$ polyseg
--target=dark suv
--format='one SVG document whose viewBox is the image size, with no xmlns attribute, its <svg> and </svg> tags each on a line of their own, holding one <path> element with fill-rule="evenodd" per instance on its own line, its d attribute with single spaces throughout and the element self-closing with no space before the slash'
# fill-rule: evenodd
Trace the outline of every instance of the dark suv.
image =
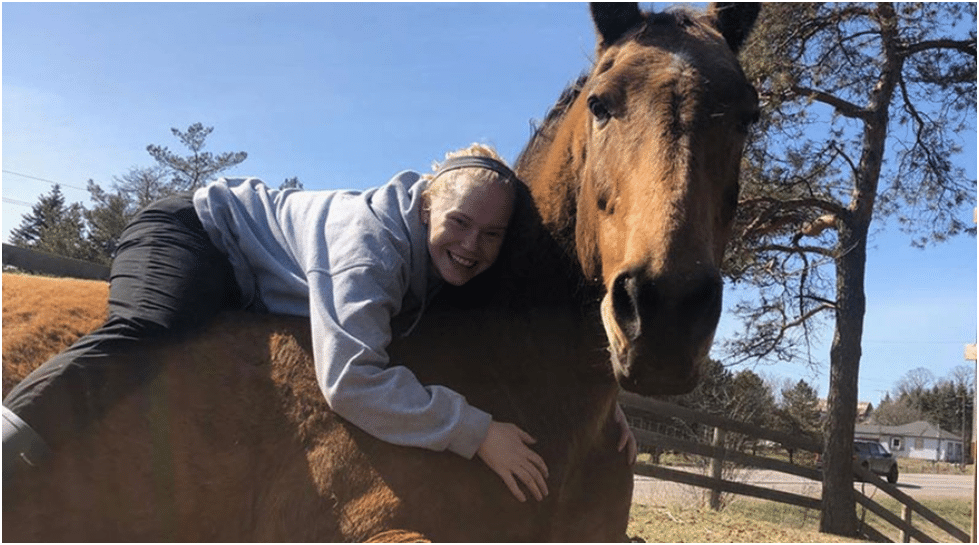
<svg viewBox="0 0 979 545">
<path fill-rule="evenodd" d="M 896 459 L 878 443 L 873 441 L 868 441 L 856 440 L 854 443 L 854 456 L 861 466 L 869 470 L 878 475 L 885 476 L 888 482 L 892 484 L 897 482 L 899 473 Z"/>
<path fill-rule="evenodd" d="M 899 474 L 897 460 L 878 443 L 873 441 L 859 440 L 854 440 L 854 461 L 859 462 L 862 467 L 886 478 L 889 483 L 893 484 L 897 482 Z M 822 470 L 822 463 L 821 456 L 816 455 L 816 468 Z"/>
</svg>

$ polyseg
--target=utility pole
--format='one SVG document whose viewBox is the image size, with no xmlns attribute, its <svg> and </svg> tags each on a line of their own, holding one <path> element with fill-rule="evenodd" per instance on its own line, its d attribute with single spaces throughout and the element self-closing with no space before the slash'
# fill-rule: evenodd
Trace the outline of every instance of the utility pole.
<svg viewBox="0 0 979 545">
<path fill-rule="evenodd" d="M 967 464 L 967 458 L 971 459 L 971 443 L 968 447 L 965 443 L 966 437 L 966 402 L 967 392 L 962 392 L 961 397 L 961 408 L 959 411 L 961 415 L 961 430 L 960 430 L 962 441 L 961 440 L 962 447 L 962 451 L 959 462 L 960 468 L 964 471 Z"/>
<path fill-rule="evenodd" d="M 972 401 L 972 445 L 969 450 L 972 457 L 973 476 L 972 491 L 972 542 L 976 543 L 976 490 L 979 489 L 977 478 L 979 478 L 979 472 L 976 472 L 976 432 L 979 431 L 975 429 L 977 412 L 976 401 L 979 396 L 979 388 L 973 383 L 972 394 L 975 396 Z M 976 360 L 976 345 L 973 343 L 965 345 L 965 357 L 966 361 L 972 360 L 973 364 Z M 965 441 L 965 413 L 962 416 L 962 441 Z M 965 401 L 966 392 L 962 392 L 963 398 Z M 975 212 L 973 212 L 973 218 L 975 218 Z M 963 455 L 962 460 L 966 459 Z"/>
<path fill-rule="evenodd" d="M 971 443 L 976 441 L 976 430 L 977 416 L 979 416 L 979 409 L 975 399 L 973 399 L 974 414 L 972 425 L 972 440 L 969 445 L 964 445 L 965 435 L 965 412 L 963 407 L 963 420 L 962 427 L 963 449 L 963 462 L 968 447 L 969 458 L 975 467 L 979 465 L 972 451 L 972 447 Z M 977 473 L 974 469 L 974 485 L 972 503 L 972 511 L 971 542 L 977 543 L 977 524 Z M 976 344 L 971 344 L 965 346 L 965 360 L 972 361 L 974 368 L 976 372 L 977 349 Z M 979 382 L 974 378 L 973 391 L 976 392 Z M 964 403 L 966 393 L 963 393 L 963 406 Z"/>
<path fill-rule="evenodd" d="M 979 463 L 973 453 L 971 442 L 968 446 L 969 452 L 969 457 L 974 466 L 974 485 L 972 507 L 971 542 L 977 543 L 977 518 L 977 478 L 979 478 Z M 974 372 L 979 372 L 976 367 L 977 355 L 977 345 L 975 343 L 965 346 L 965 360 L 972 361 Z M 972 442 L 976 442 L 977 418 L 979 415 L 979 407 L 977 407 L 976 399 L 973 399 L 974 414 L 972 425 Z M 979 376 L 973 380 L 973 392 L 979 392 Z M 979 223 L 979 208 L 974 208 L 974 223 Z M 966 445 L 963 444 L 963 456 L 965 453 Z"/>
</svg>

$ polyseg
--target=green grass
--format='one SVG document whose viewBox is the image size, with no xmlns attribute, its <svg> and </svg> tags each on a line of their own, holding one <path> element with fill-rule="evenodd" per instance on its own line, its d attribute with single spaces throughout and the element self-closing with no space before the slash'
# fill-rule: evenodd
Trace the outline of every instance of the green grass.
<svg viewBox="0 0 979 545">
<path fill-rule="evenodd" d="M 788 505 L 749 499 L 736 499 L 726 509 L 732 515 L 736 514 L 751 520 L 775 524 L 788 527 L 818 531 L 819 521 L 819 513 L 815 511 Z M 968 533 L 971 522 L 971 502 L 966 499 L 926 499 L 918 501 L 924 506 L 957 527 Z M 857 506 L 857 517 L 893 540 L 900 541 L 901 531 L 871 512 Z M 918 515 L 912 515 L 912 525 L 940 542 L 957 542 L 959 541 Z M 887 496 L 871 498 L 883 507 L 901 518 L 903 505 L 896 500 Z"/>
<path fill-rule="evenodd" d="M 642 539 L 647 542 L 674 543 L 851 543 L 860 541 L 818 532 L 818 519 L 811 523 L 800 527 L 768 521 L 744 514 L 730 508 L 717 512 L 704 508 L 693 508 L 682 506 L 656 507 L 641 505 L 633 505 L 628 532 L 629 537 Z"/>
<path fill-rule="evenodd" d="M 918 500 L 921 504 L 941 517 L 968 534 L 971 526 L 971 501 L 966 499 L 936 499 L 932 500 Z M 885 535 L 897 542 L 901 541 L 901 531 L 869 511 L 864 513 L 863 509 L 858 507 L 858 516 Z M 912 514 L 912 521 L 913 526 L 939 542 L 958 542 L 958 540 L 917 514 Z M 901 518 L 903 505 L 891 497 L 871 498 L 888 510 Z"/>
<path fill-rule="evenodd" d="M 820 512 L 809 509 L 733 495 L 725 495 L 725 507 L 718 513 L 705 508 L 703 501 L 693 501 L 679 505 L 657 506 L 634 505 L 628 535 L 651 542 L 860 542 L 853 539 L 819 533 Z M 957 527 L 968 533 L 971 527 L 971 499 L 921 499 L 920 503 Z M 901 474 L 919 473 L 973 475 L 976 465 L 962 466 L 941 462 L 899 459 Z M 897 543 L 901 541 L 901 531 L 874 514 L 857 506 L 857 517 Z M 940 543 L 959 541 L 915 513 L 912 517 L 912 525 Z M 679 454 L 663 454 L 659 460 L 662 465 L 705 467 L 709 461 L 703 457 Z M 901 518 L 903 505 L 883 493 L 870 498 Z M 788 461 L 785 451 L 758 452 L 757 454 Z M 794 463 L 811 466 L 812 455 L 794 456 Z M 649 454 L 641 454 L 639 463 L 652 463 Z"/>
<path fill-rule="evenodd" d="M 975 464 L 971 464 L 964 466 L 957 464 L 916 459 L 908 459 L 898 458 L 898 464 L 900 472 L 905 473 L 940 474 L 965 475 L 973 475 L 975 472 Z"/>
<path fill-rule="evenodd" d="M 647 542 L 674 542 L 781 543 L 814 543 L 818 542 L 851 543 L 863 541 L 818 532 L 820 513 L 804 508 L 734 496 L 722 511 L 715 512 L 708 509 L 685 506 L 659 506 L 633 505 L 628 532 L 630 537 L 643 539 Z M 967 533 L 971 523 L 971 500 L 923 500 L 921 503 Z M 901 537 L 900 531 L 871 513 L 858 508 L 858 517 L 888 537 L 899 542 Z M 917 515 L 912 519 L 914 526 L 940 542 L 958 542 L 953 538 Z M 878 503 L 900 516 L 902 506 L 893 499 L 878 499 Z"/>
</svg>

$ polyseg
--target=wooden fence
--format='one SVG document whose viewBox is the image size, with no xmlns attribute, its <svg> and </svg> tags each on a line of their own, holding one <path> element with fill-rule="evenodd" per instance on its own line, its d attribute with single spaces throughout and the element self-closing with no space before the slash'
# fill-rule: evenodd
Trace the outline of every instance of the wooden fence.
<svg viewBox="0 0 979 545">
<path fill-rule="evenodd" d="M 632 426 L 639 444 L 655 445 L 659 449 L 694 454 L 711 459 L 711 476 L 681 471 L 655 465 L 637 465 L 634 473 L 663 480 L 705 488 L 712 491 L 711 506 L 716 506 L 717 498 L 722 492 L 748 496 L 818 510 L 822 507 L 821 499 L 722 479 L 720 468 L 722 463 L 727 462 L 746 467 L 777 471 L 821 482 L 823 474 L 819 470 L 780 460 L 755 455 L 724 448 L 724 434 L 731 432 L 781 445 L 785 449 L 822 454 L 822 444 L 805 436 L 787 434 L 718 416 L 701 413 L 665 402 L 623 392 L 619 399 L 625 414 L 632 419 L 659 422 L 674 418 L 687 423 L 698 423 L 715 428 L 714 441 L 710 444 L 672 436 Z M 875 486 L 904 505 L 902 517 L 896 515 L 859 491 L 855 491 L 857 503 L 901 531 L 903 541 L 935 542 L 937 541 L 912 524 L 912 514 L 916 514 L 962 542 L 971 542 L 970 534 L 953 525 L 900 490 L 869 471 L 855 464 L 854 471 L 856 477 Z M 878 542 L 892 541 L 866 523 L 859 529 L 865 539 Z"/>
<path fill-rule="evenodd" d="M 109 280 L 109 266 L 73 259 L 57 255 L 19 247 L 4 243 L 2 243 L 2 262 L 4 266 L 13 266 L 20 270 L 43 274 L 76 278 L 100 280 Z"/>
</svg>

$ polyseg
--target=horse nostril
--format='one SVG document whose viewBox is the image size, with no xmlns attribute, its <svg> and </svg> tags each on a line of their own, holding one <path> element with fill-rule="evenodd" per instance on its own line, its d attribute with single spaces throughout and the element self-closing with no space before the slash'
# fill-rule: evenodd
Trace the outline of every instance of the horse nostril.
<svg viewBox="0 0 979 545">
<path fill-rule="evenodd" d="M 617 276 L 613 284 L 612 293 L 612 305 L 615 317 L 623 331 L 630 339 L 635 339 L 641 330 L 639 307 L 639 290 L 640 283 L 632 272 L 625 272 Z"/>
<path fill-rule="evenodd" d="M 709 275 L 701 280 L 684 298 L 680 308 L 688 312 L 691 318 L 705 317 L 709 321 L 716 320 L 720 313 L 722 294 L 722 282 L 718 276 L 714 275 Z"/>
<path fill-rule="evenodd" d="M 615 318 L 623 332 L 632 340 L 638 339 L 644 325 L 648 327 L 654 322 L 668 328 L 691 327 L 697 330 L 713 328 L 720 314 L 722 293 L 722 283 L 719 275 L 710 273 L 694 274 L 682 279 L 664 277 L 653 281 L 640 269 L 632 269 L 619 274 L 614 280 L 611 291 L 611 303 Z"/>
</svg>

